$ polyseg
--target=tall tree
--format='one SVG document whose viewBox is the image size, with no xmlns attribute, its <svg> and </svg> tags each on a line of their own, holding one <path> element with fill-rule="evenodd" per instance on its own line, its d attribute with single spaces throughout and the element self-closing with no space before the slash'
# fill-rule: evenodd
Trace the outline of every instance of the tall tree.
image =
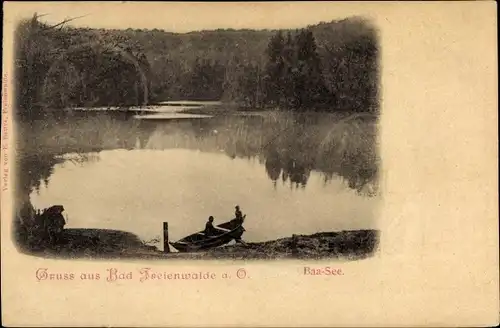
<svg viewBox="0 0 500 328">
<path fill-rule="evenodd" d="M 41 87 L 43 78 L 50 67 L 50 54 L 53 43 L 48 34 L 49 26 L 38 21 L 39 16 L 35 13 L 31 19 L 23 21 L 17 26 L 15 43 L 16 51 L 16 95 L 18 111 L 19 117 L 30 116 L 34 116 L 43 114 L 40 109 L 39 99 L 41 94 Z"/>
<path fill-rule="evenodd" d="M 287 108 L 294 108 L 295 104 L 295 99 L 294 72 L 296 69 L 297 58 L 295 48 L 294 40 L 291 32 L 288 30 L 286 41 L 284 47 L 283 53 L 284 61 L 284 74 L 283 78 L 284 98 L 283 102 Z"/>
<path fill-rule="evenodd" d="M 327 95 L 327 90 L 325 86 L 324 80 L 321 67 L 321 61 L 318 54 L 315 39 L 311 31 L 303 29 L 295 36 L 296 56 L 295 68 L 293 72 L 295 102 L 293 102 L 295 108 L 299 110 L 304 110 L 316 107 L 320 107 L 324 105 Z"/>
<path fill-rule="evenodd" d="M 270 40 L 267 50 L 268 61 L 266 67 L 266 71 L 264 79 L 264 94 L 266 105 L 273 107 L 280 107 L 284 94 L 283 81 L 285 65 L 284 58 L 284 49 L 285 43 L 282 32 L 278 31 Z"/>
<path fill-rule="evenodd" d="M 248 107 L 255 108 L 260 106 L 261 87 L 260 78 L 261 73 L 258 64 L 250 63 L 242 67 L 242 74 L 238 76 L 237 87 L 237 92 L 238 96 L 237 101 L 244 107 Z"/>
</svg>

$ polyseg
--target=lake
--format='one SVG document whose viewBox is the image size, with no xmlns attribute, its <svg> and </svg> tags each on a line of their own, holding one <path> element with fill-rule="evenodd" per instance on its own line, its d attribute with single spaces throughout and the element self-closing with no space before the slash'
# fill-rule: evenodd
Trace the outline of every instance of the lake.
<svg viewBox="0 0 500 328">
<path fill-rule="evenodd" d="M 253 242 L 264 241 L 299 234 L 311 234 L 317 232 L 376 228 L 376 216 L 380 198 L 377 187 L 378 157 L 376 144 L 377 122 L 372 118 L 317 113 L 300 115 L 271 112 L 260 115 L 196 116 L 176 119 L 174 115 L 161 120 L 138 119 L 128 113 L 90 112 L 77 112 L 69 116 L 28 125 L 20 123 L 18 129 L 23 137 L 18 146 L 21 170 L 19 199 L 37 209 L 57 204 L 64 205 L 68 219 L 67 228 L 97 228 L 129 231 L 157 246 L 161 244 L 162 222 L 168 221 L 170 240 L 176 240 L 203 228 L 209 215 L 213 215 L 217 224 L 232 218 L 235 205 L 239 204 L 246 216 L 244 240 Z"/>
</svg>

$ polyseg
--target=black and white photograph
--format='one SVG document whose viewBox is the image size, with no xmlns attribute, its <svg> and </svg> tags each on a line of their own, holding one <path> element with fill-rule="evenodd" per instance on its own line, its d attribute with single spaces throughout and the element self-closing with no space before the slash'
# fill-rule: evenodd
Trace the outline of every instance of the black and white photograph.
<svg viewBox="0 0 500 328">
<path fill-rule="evenodd" d="M 379 46 L 376 26 L 366 17 L 333 17 L 326 21 L 309 17 L 310 24 L 272 29 L 264 24 L 254 29 L 238 29 L 222 23 L 216 27 L 177 31 L 168 12 L 169 24 L 143 19 L 141 28 L 128 26 L 125 19 L 114 29 L 92 24 L 92 14 L 76 11 L 60 21 L 46 12 L 36 12 L 19 22 L 15 31 L 15 116 L 17 128 L 17 181 L 13 237 L 20 251 L 39 256 L 66 257 L 108 257 L 232 259 L 331 258 L 357 260 L 373 255 L 378 246 L 377 212 L 380 196 L 377 180 L 380 159 L 377 145 L 379 105 Z"/>
<path fill-rule="evenodd" d="M 499 321 L 498 158 L 498 76 L 496 3 L 488 1 L 368 2 L 300 1 L 260 2 L 8 1 L 3 4 L 2 113 L 0 158 L 2 327 L 460 327 L 497 326 Z"/>
</svg>

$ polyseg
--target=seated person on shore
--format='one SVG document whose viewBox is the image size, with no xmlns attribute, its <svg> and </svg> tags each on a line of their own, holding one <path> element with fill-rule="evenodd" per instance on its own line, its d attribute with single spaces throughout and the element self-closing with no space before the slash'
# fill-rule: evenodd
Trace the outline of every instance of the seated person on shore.
<svg viewBox="0 0 500 328">
<path fill-rule="evenodd" d="M 50 240 L 53 241 L 58 242 L 62 236 L 63 231 L 66 223 L 63 215 L 64 207 L 60 205 L 56 205 L 51 207 L 45 211 L 45 226 L 49 235 Z"/>
<path fill-rule="evenodd" d="M 212 217 L 214 216 L 210 216 L 207 223 L 206 224 L 204 232 L 206 236 L 212 236 L 217 234 L 217 230 L 216 229 L 213 225 L 214 218 Z"/>
</svg>

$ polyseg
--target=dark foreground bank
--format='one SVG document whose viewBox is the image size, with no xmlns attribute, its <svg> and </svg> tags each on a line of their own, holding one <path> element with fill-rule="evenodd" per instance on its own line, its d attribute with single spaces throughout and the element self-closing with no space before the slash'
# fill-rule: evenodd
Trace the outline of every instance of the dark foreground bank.
<svg viewBox="0 0 500 328">
<path fill-rule="evenodd" d="M 115 230 L 93 229 L 65 229 L 61 237 L 56 244 L 34 239 L 27 238 L 24 243 L 20 244 L 20 249 L 25 253 L 37 256 L 59 258 L 127 259 L 234 259 L 291 259 L 295 258 L 304 259 L 339 258 L 352 260 L 370 257 L 377 249 L 380 233 L 376 230 L 362 230 L 318 233 L 311 235 L 295 235 L 290 237 L 264 242 L 253 243 L 249 242 L 221 247 L 207 251 L 192 253 L 181 253 L 175 252 L 165 253 L 154 246 L 147 245 L 132 233 Z"/>
</svg>

